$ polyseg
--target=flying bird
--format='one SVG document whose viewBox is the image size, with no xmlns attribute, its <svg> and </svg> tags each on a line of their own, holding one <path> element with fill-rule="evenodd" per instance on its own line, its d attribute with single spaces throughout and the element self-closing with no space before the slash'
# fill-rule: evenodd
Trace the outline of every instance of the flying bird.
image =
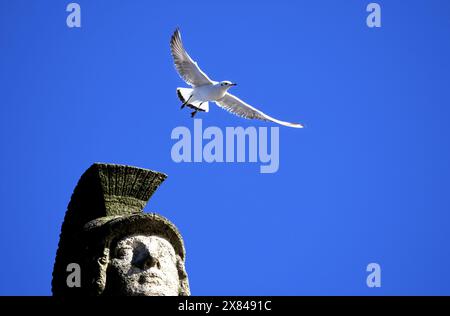
<svg viewBox="0 0 450 316">
<path fill-rule="evenodd" d="M 193 118 L 198 111 L 205 112 L 209 112 L 209 102 L 214 102 L 220 107 L 238 116 L 250 119 L 256 119 L 275 122 L 281 125 L 297 128 L 303 128 L 303 125 L 298 123 L 291 123 L 279 120 L 272 117 L 251 106 L 227 91 L 238 84 L 227 81 L 223 81 L 219 82 L 211 80 L 199 67 L 186 51 L 183 45 L 178 27 L 173 34 L 170 42 L 171 54 L 174 60 L 175 67 L 181 78 L 193 88 L 177 88 L 177 94 L 182 103 L 182 110 L 186 105 L 194 110 L 191 114 Z"/>
</svg>

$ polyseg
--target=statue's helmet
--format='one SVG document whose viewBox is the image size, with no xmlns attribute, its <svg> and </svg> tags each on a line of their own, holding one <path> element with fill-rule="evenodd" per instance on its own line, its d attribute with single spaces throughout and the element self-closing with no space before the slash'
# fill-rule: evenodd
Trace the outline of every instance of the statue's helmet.
<svg viewBox="0 0 450 316">
<path fill-rule="evenodd" d="M 151 196 L 167 176 L 159 172 L 128 166 L 95 163 L 81 177 L 75 189 L 68 207 L 62 227 L 53 273 L 52 288 L 53 295 L 58 296 L 87 295 L 102 295 L 107 281 L 106 273 L 109 260 L 110 250 L 117 241 L 127 236 L 138 235 L 158 236 L 168 241 L 172 246 L 177 257 L 177 265 L 180 281 L 179 295 L 189 295 L 189 287 L 186 273 L 184 269 L 185 251 L 183 240 L 176 226 L 163 216 L 155 213 L 143 213 L 143 209 Z M 77 287 L 69 287 L 66 280 L 68 275 L 67 266 L 72 263 L 78 264 L 81 271 L 81 285 Z"/>
</svg>

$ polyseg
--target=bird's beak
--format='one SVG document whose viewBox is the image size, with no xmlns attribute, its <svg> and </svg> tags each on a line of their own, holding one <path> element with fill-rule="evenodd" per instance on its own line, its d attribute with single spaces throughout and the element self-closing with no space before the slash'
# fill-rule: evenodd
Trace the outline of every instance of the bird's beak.
<svg viewBox="0 0 450 316">
<path fill-rule="evenodd" d="M 237 86 L 237 83 L 232 83 L 231 86 Z"/>
</svg>

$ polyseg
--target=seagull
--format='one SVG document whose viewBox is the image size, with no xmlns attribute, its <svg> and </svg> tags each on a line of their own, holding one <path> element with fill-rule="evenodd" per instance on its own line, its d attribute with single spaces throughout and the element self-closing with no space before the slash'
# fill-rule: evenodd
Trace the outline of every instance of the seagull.
<svg viewBox="0 0 450 316">
<path fill-rule="evenodd" d="M 223 81 L 219 82 L 211 80 L 199 67 L 197 63 L 191 58 L 185 49 L 182 42 L 180 30 L 177 28 L 173 34 L 170 42 L 171 54 L 173 58 L 175 67 L 180 77 L 193 88 L 177 88 L 177 94 L 182 103 L 181 110 L 186 106 L 195 110 L 191 113 L 191 117 L 194 117 L 198 111 L 203 112 L 209 112 L 209 102 L 214 102 L 220 107 L 238 116 L 249 119 L 256 119 L 274 122 L 286 126 L 296 128 L 303 128 L 303 124 L 286 122 L 274 118 L 251 106 L 227 91 L 238 84 L 227 81 Z"/>
</svg>

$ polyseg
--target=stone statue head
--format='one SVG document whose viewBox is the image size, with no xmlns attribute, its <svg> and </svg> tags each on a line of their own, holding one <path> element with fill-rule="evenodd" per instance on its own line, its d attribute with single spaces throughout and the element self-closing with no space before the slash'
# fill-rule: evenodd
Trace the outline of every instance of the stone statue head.
<svg viewBox="0 0 450 316">
<path fill-rule="evenodd" d="M 109 265 L 106 272 L 107 278 L 105 293 L 126 293 L 130 295 L 140 295 L 149 296 L 160 295 L 177 296 L 184 290 L 183 285 L 179 280 L 185 276 L 184 267 L 178 268 L 182 260 L 177 256 L 173 247 L 166 239 L 158 236 L 139 235 L 126 236 L 119 241 L 111 248 Z"/>
<path fill-rule="evenodd" d="M 84 239 L 92 241 L 87 244 L 85 254 L 88 261 L 84 264 L 95 268 L 91 276 L 87 275 L 90 283 L 95 285 L 92 289 L 94 295 L 189 295 L 189 285 L 184 263 L 185 253 L 182 239 L 175 226 L 162 216 L 152 213 L 106 218 L 92 221 L 84 226 Z"/>
<path fill-rule="evenodd" d="M 143 213 L 142 210 L 149 198 L 166 176 L 153 171 L 126 166 L 94 164 L 81 178 L 73 194 L 63 225 L 53 274 L 52 289 L 54 295 L 66 296 L 71 295 L 133 295 L 137 296 L 172 295 L 190 295 L 188 279 L 185 267 L 185 251 L 183 241 L 177 228 L 167 219 L 157 213 Z M 79 264 L 81 271 L 81 287 L 68 287 L 66 283 L 66 267 L 70 262 Z"/>
</svg>

